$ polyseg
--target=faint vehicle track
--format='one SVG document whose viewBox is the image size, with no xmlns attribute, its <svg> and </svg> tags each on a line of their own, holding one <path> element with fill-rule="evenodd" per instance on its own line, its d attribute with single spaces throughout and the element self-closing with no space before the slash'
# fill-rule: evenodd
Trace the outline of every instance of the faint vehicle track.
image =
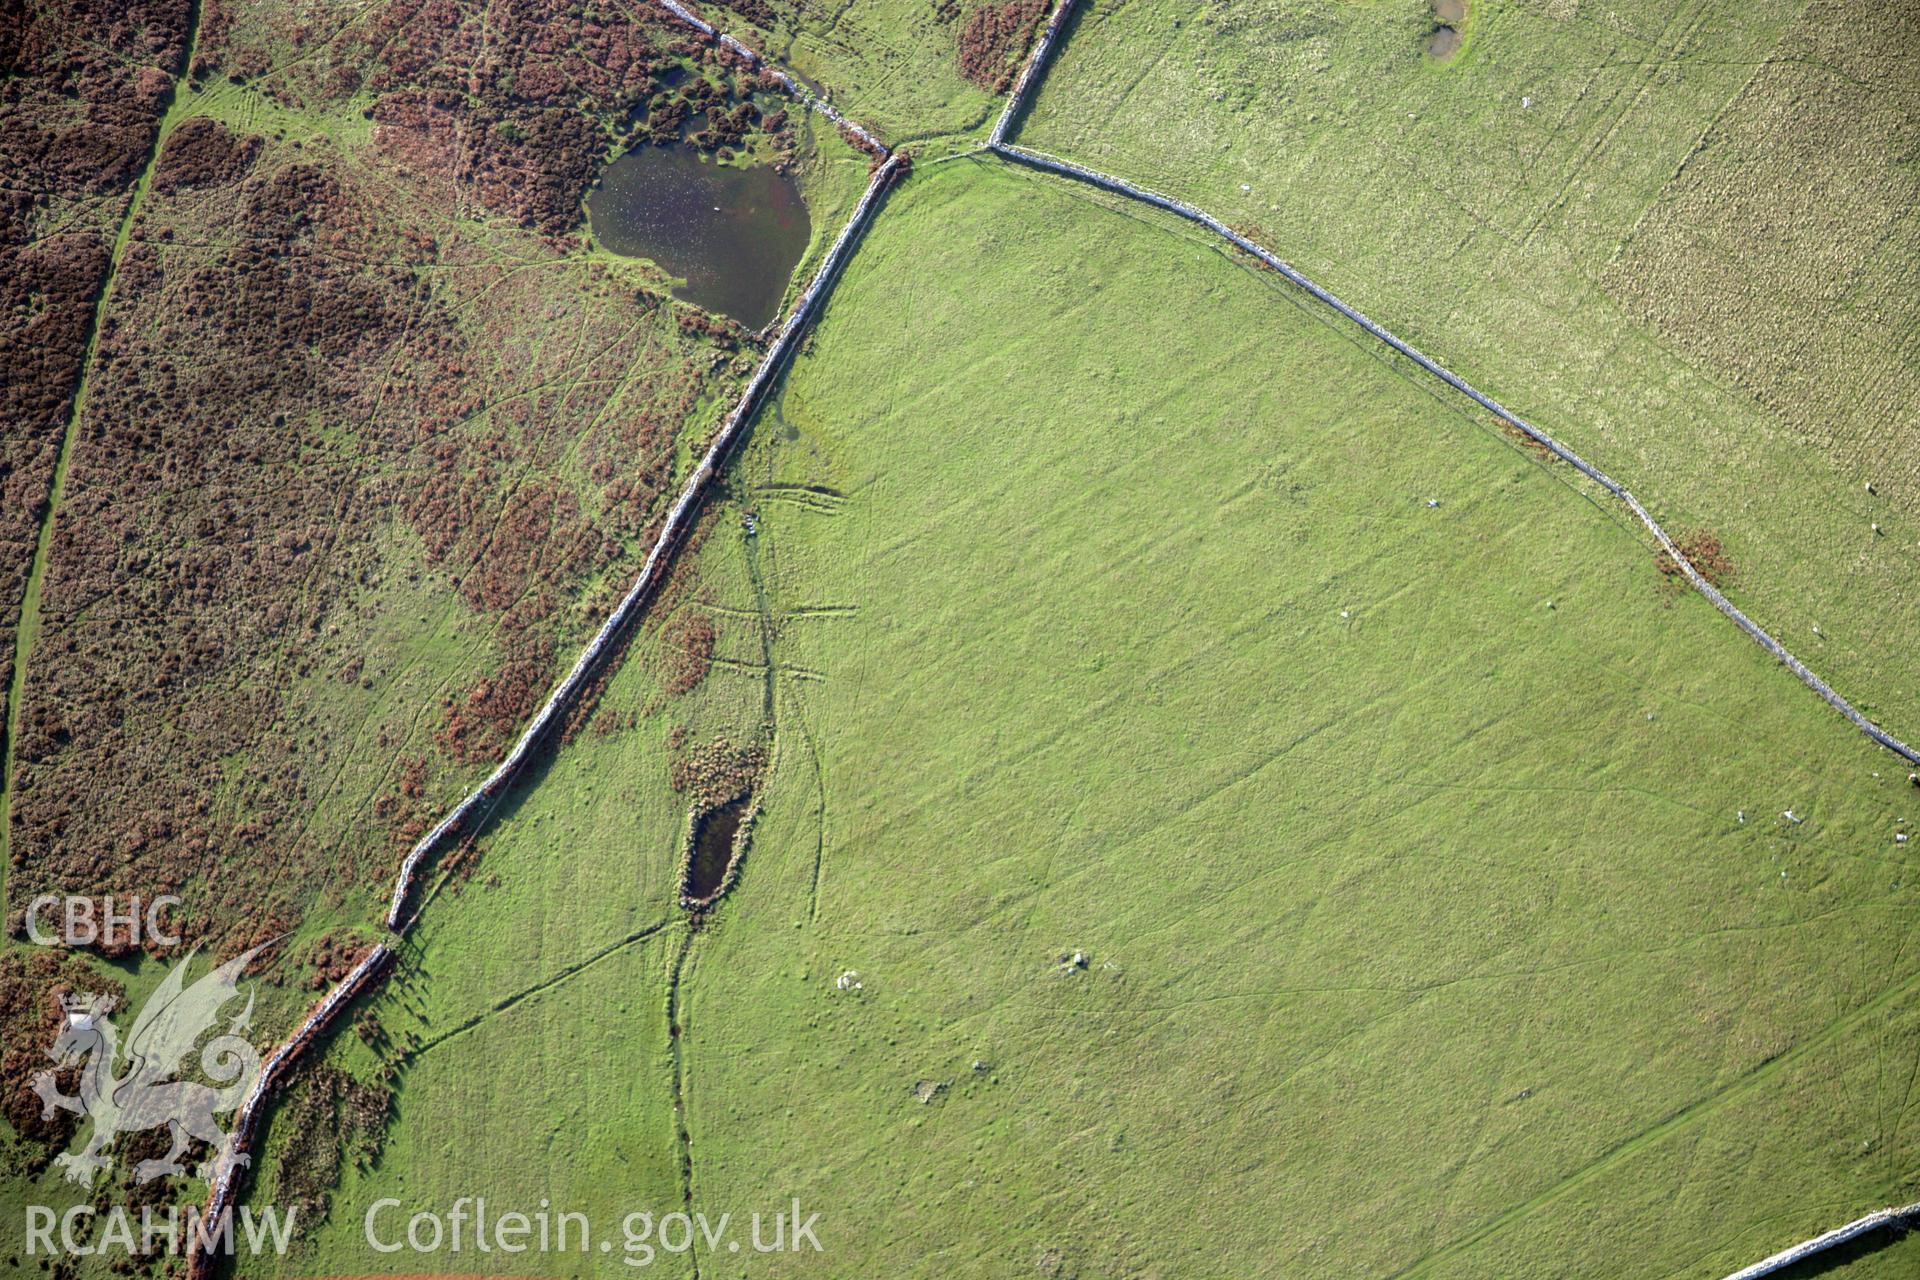
<svg viewBox="0 0 1920 1280">
<path fill-rule="evenodd" d="M 499 998 L 482 1010 L 405 1052 L 403 1061 L 415 1060 L 440 1045 L 469 1032 L 495 1016 L 509 1011 L 525 1001 L 545 993 L 636 943 L 650 938 L 672 923 L 672 916 L 649 924 L 564 967 L 536 983 Z"/>
</svg>

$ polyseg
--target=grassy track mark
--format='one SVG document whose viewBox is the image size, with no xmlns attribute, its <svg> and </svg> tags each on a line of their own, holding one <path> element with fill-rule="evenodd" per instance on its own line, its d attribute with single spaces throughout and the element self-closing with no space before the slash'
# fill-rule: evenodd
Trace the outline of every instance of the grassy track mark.
<svg viewBox="0 0 1920 1280">
<path fill-rule="evenodd" d="M 684 1029 L 682 1022 L 681 984 L 684 967 L 696 935 L 690 927 L 684 934 L 669 968 L 667 998 L 668 1032 L 671 1055 L 671 1098 L 677 1154 L 676 1165 L 679 1176 L 684 1206 L 690 1211 L 693 1203 L 693 1173 L 690 1136 L 686 1113 Z M 697 1263 L 689 1252 L 695 1280 L 699 1277 Z"/>
<path fill-rule="evenodd" d="M 1920 974 L 1916 974 L 1832 1023 L 1797 1046 L 1770 1059 L 1753 1070 L 1711 1092 L 1623 1142 L 1537 1194 L 1512 1207 L 1466 1237 L 1428 1254 L 1394 1275 L 1394 1280 L 1407 1280 L 1430 1273 L 1434 1267 L 1451 1260 L 1643 1150 L 1679 1132 L 1729 1102 L 1738 1099 L 1768 1081 L 1788 1065 L 1829 1044 L 1879 1012 L 1909 997 L 1920 985 Z"/>
<path fill-rule="evenodd" d="M 473 1029 L 491 1017 L 508 1011 L 525 1000 L 544 993 L 627 947 L 644 940 L 666 927 L 670 920 L 663 919 L 635 931 L 534 985 L 498 1000 L 484 1011 L 469 1018 L 442 1034 L 427 1041 L 406 1055 L 408 1061 L 416 1058 L 443 1043 Z"/>
</svg>

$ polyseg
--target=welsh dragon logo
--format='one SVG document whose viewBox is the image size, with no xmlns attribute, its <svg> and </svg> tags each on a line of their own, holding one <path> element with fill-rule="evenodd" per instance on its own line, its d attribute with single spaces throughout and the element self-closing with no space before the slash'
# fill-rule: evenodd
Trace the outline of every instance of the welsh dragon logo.
<svg viewBox="0 0 1920 1280">
<path fill-rule="evenodd" d="M 170 1130 L 171 1148 L 163 1158 L 142 1160 L 134 1169 L 137 1183 L 184 1172 L 179 1160 L 193 1138 L 211 1144 L 215 1153 L 195 1174 L 208 1179 L 229 1159 L 247 1163 L 247 1155 L 234 1152 L 232 1135 L 220 1129 L 213 1116 L 236 1109 L 259 1076 L 262 1061 L 252 1044 L 240 1034 L 250 1026 L 253 1000 L 201 1049 L 200 1064 L 206 1076 L 224 1087 L 174 1079 L 186 1058 L 216 1021 L 221 1008 L 237 995 L 237 980 L 262 946 L 231 959 L 189 987 L 184 982 L 197 947 L 179 962 L 139 1011 L 123 1052 L 109 1017 L 114 1001 L 97 996 L 64 996 L 66 1022 L 48 1054 L 63 1070 L 84 1059 L 77 1097 L 60 1093 L 53 1070 L 39 1072 L 32 1086 L 43 1102 L 43 1118 L 51 1118 L 56 1108 L 84 1115 L 94 1123 L 84 1150 L 56 1157 L 69 1181 L 91 1186 L 95 1173 L 112 1163 L 104 1155 L 117 1136 L 165 1126 Z M 124 1073 L 115 1074 L 124 1059 Z"/>
</svg>

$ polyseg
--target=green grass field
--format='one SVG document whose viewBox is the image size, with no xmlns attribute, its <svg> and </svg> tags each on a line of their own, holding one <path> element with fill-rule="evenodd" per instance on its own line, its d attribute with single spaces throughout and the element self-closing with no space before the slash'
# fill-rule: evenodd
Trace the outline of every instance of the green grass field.
<svg viewBox="0 0 1920 1280">
<path fill-rule="evenodd" d="M 436 895 L 401 982 L 372 1008 L 406 1056 L 389 1147 L 370 1171 L 348 1171 L 332 1219 L 287 1274 L 471 1269 L 451 1257 L 398 1268 L 359 1245 L 359 1214 L 380 1194 L 429 1205 L 484 1191 L 496 1205 L 565 1191 L 595 1213 L 676 1204 L 674 1081 L 684 1090 L 695 1209 L 742 1214 L 796 1197 L 821 1216 L 822 1255 L 702 1261 L 701 1274 L 1712 1276 L 1916 1188 L 1910 1088 L 1920 1056 L 1912 871 L 1892 835 L 1913 806 L 1903 775 L 1695 597 L 1666 589 L 1636 533 L 1562 467 L 1543 465 L 1274 283 L 1172 225 L 1025 172 L 973 161 L 930 168 L 892 199 L 739 467 L 700 556 L 702 604 L 724 620 L 713 675 L 686 701 L 654 707 L 646 664 L 629 661 L 607 696 L 637 727 L 578 738 L 494 830 L 466 887 Z M 772 687 L 772 769 L 744 878 L 707 928 L 622 941 L 667 916 L 684 807 L 664 789 L 665 731 L 750 732 Z M 514 1274 L 621 1273 L 619 1256 L 489 1262 Z M 673 952 L 684 945 L 678 1067 L 662 1034 Z M 1906 1247 L 1868 1256 L 1846 1275 L 1897 1275 Z M 334 1058 L 369 1068 L 348 1036 Z"/>
<path fill-rule="evenodd" d="M 1423 3 L 1089 1 L 1073 25 L 1020 140 L 1194 200 L 1240 227 L 1625 481 L 1671 527 L 1715 531 L 1740 569 L 1734 595 L 1808 662 L 1903 735 L 1920 734 L 1920 692 L 1905 656 L 1920 638 L 1920 603 L 1908 588 L 1920 560 L 1920 457 L 1908 426 L 1920 408 L 1920 314 L 1914 310 L 1920 180 L 1910 162 L 1920 47 L 1910 9 L 1846 0 L 1799 4 L 1475 0 L 1460 53 L 1442 65 L 1423 52 L 1432 14 Z"/>
<path fill-rule="evenodd" d="M 1056 1257 L 1085 1273 L 1712 1275 L 1915 1188 L 1915 1147 L 1903 1121 L 1916 1058 L 1911 870 L 1892 834 L 1912 803 L 1903 775 L 1695 598 L 1663 596 L 1646 552 L 1619 519 L 1272 283 L 1171 232 L 1049 181 L 970 164 L 942 168 L 895 202 L 855 262 L 782 406 L 799 440 L 762 436 L 745 476 L 845 494 L 834 513 L 770 505 L 766 526 L 780 664 L 817 673 L 784 693 L 813 750 L 784 752 L 746 881 L 709 941 L 708 971 L 760 977 L 700 985 L 689 1004 L 690 1110 L 699 1198 L 719 1206 L 793 1186 L 843 1214 L 842 1255 L 888 1273 L 992 1274 Z M 1056 958 L 1077 948 L 1092 956 L 1086 973 L 1060 974 Z M 832 987 L 847 967 L 864 975 L 858 999 Z M 914 1099 L 921 1081 L 953 1082 L 930 1104 Z"/>
</svg>

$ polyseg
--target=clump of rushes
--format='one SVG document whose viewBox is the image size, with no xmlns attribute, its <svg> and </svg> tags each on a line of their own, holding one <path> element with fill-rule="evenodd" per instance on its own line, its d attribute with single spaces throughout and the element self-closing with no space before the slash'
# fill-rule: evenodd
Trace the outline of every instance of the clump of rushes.
<svg viewBox="0 0 1920 1280">
<path fill-rule="evenodd" d="M 761 744 L 736 745 L 726 737 L 718 737 L 709 742 L 698 745 L 675 757 L 670 766 L 670 783 L 674 791 L 691 795 L 696 810 L 704 811 L 721 806 L 746 794 L 755 786 L 765 768 L 767 752 Z"/>
</svg>

